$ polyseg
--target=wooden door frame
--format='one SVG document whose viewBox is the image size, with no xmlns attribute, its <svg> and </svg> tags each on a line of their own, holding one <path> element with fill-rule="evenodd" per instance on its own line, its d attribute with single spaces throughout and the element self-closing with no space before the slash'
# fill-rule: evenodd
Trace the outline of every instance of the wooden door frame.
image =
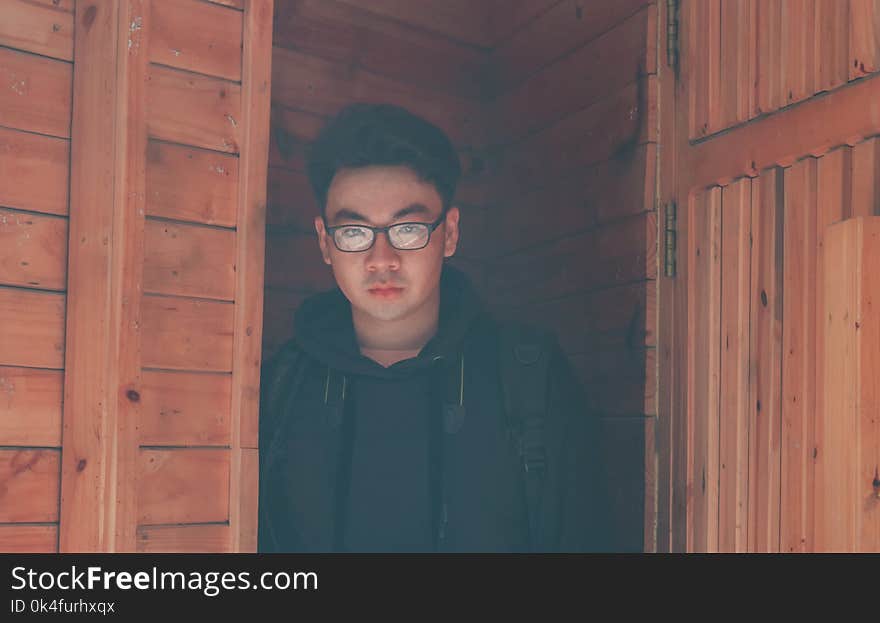
<svg viewBox="0 0 880 623">
<path fill-rule="evenodd" d="M 687 333 L 689 324 L 687 302 L 688 203 L 694 194 L 712 186 L 725 185 L 740 177 L 756 178 L 761 171 L 776 166 L 788 166 L 807 155 L 817 157 L 840 145 L 853 145 L 880 132 L 880 73 L 850 82 L 693 142 L 688 137 L 689 20 L 685 16 L 691 2 L 682 0 L 678 24 L 681 55 L 676 65 L 668 54 L 666 31 L 671 3 L 659 0 L 659 91 L 659 137 L 657 191 L 660 252 L 657 284 L 658 418 L 655 442 L 656 479 L 647 486 L 656 486 L 656 520 L 653 526 L 646 526 L 646 534 L 655 534 L 657 551 L 690 551 L 689 532 L 690 493 L 688 479 L 688 372 Z M 676 273 L 673 278 L 665 274 L 663 246 L 667 212 L 675 203 Z M 841 111 L 865 111 L 861 114 L 841 114 Z"/>
</svg>

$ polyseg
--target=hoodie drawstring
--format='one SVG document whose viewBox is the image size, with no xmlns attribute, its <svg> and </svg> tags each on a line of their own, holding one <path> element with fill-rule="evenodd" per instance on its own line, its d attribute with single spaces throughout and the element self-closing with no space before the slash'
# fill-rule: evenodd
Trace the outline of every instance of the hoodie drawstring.
<svg viewBox="0 0 880 623">
<path fill-rule="evenodd" d="M 333 551 L 338 552 L 345 551 L 345 532 L 348 520 L 348 507 L 350 492 L 355 424 L 354 412 L 355 402 L 355 385 L 354 380 L 348 384 L 347 377 L 343 375 L 341 418 L 342 427 L 337 465 L 336 482 L 334 493 L 334 520 Z M 328 386 L 329 384 L 329 368 L 328 370 Z M 348 385 L 348 393 L 345 392 Z"/>
</svg>

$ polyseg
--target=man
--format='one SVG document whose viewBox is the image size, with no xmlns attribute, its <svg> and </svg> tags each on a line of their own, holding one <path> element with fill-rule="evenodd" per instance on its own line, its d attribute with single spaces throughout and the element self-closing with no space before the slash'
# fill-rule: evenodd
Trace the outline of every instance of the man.
<svg viewBox="0 0 880 623">
<path fill-rule="evenodd" d="M 305 300 L 294 316 L 295 335 L 263 369 L 261 400 L 260 551 L 454 552 L 597 551 L 607 546 L 606 502 L 598 467 L 597 420 L 586 406 L 585 396 L 556 341 L 550 346 L 546 408 L 541 436 L 540 497 L 530 500 L 523 461 L 508 433 L 499 360 L 500 329 L 468 278 L 443 260 L 454 255 L 459 238 L 459 209 L 452 203 L 460 173 L 457 154 L 442 130 L 401 108 L 389 105 L 354 104 L 341 112 L 322 131 L 308 152 L 308 174 L 322 212 L 314 221 L 323 262 L 331 266 L 338 287 Z"/>
</svg>

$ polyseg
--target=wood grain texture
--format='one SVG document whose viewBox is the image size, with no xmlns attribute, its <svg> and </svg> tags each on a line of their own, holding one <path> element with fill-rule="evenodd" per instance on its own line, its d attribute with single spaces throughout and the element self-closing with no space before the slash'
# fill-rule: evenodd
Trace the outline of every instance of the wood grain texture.
<svg viewBox="0 0 880 623">
<path fill-rule="evenodd" d="M 880 489 L 878 473 L 880 462 L 880 423 L 876 416 L 880 402 L 877 380 L 880 373 L 880 319 L 874 302 L 880 291 L 880 279 L 875 268 L 880 262 L 880 217 L 855 217 L 826 228 L 823 260 L 825 264 L 823 320 L 826 329 L 824 340 L 827 363 L 822 381 L 825 387 L 823 404 L 819 412 L 822 425 L 824 460 L 818 473 L 825 496 L 817 538 L 817 550 L 825 552 L 876 552 L 880 546 Z"/>
<path fill-rule="evenodd" d="M 279 227 L 305 234 L 309 234 L 315 231 L 313 219 L 321 213 L 318 204 L 306 175 L 300 172 L 278 167 L 269 167 L 268 171 L 267 206 L 267 224 L 272 227 Z"/>
<path fill-rule="evenodd" d="M 4 183 L 0 186 L 0 205 L 13 208 L 67 216 L 68 210 L 69 159 L 70 145 L 69 140 L 37 135 L 0 127 L 0 176 Z"/>
<path fill-rule="evenodd" d="M 720 70 L 721 48 L 721 0 L 707 0 L 690 3 L 691 37 L 686 62 L 693 63 L 693 81 L 689 90 L 690 105 L 689 138 L 693 140 L 710 135 L 721 129 L 721 91 Z"/>
<path fill-rule="evenodd" d="M 0 7 L 0 45 L 42 55 L 69 61 L 73 59 L 73 0 L 6 0 Z"/>
<path fill-rule="evenodd" d="M 493 137 L 520 138 L 597 102 L 608 94 L 617 91 L 646 73 L 649 66 L 647 45 L 651 24 L 656 25 L 656 9 L 652 4 L 608 32 L 533 75 L 519 86 L 494 101 Z"/>
<path fill-rule="evenodd" d="M 47 370 L 6 366 L 0 366 L 0 446 L 18 446 L 53 447 L 61 445 L 61 419 L 63 384 L 63 372 L 55 370 Z"/>
<path fill-rule="evenodd" d="M 267 286 L 301 290 L 318 291 L 332 288 L 335 284 L 331 268 L 323 262 L 317 240 L 315 235 L 290 234 L 269 232 L 266 241 L 265 282 Z"/>
<path fill-rule="evenodd" d="M 405 24 L 377 16 L 369 11 L 367 6 L 357 7 L 333 0 L 278 0 L 275 9 L 273 44 L 346 65 L 356 65 L 366 71 L 442 93 L 453 93 L 475 99 L 488 95 L 487 68 L 488 52 L 425 30 L 417 30 Z M 475 4 L 474 11 L 480 10 Z"/>
<path fill-rule="evenodd" d="M 241 80 L 242 30 L 242 14 L 217 6 L 195 0 L 151 0 L 150 4 L 152 29 L 149 38 L 149 57 L 152 62 L 236 81 Z"/>
<path fill-rule="evenodd" d="M 150 140 L 147 150 L 146 184 L 147 188 L 146 205 L 147 215 L 228 227 L 234 227 L 236 223 L 235 206 L 238 191 L 239 159 L 231 155 Z"/>
<path fill-rule="evenodd" d="M 852 147 L 852 174 L 851 207 L 848 214 L 854 217 L 880 215 L 880 139 L 873 138 L 858 143 Z"/>
<path fill-rule="evenodd" d="M 137 552 L 142 553 L 232 553 L 229 525 L 216 524 L 194 525 L 160 526 L 142 526 L 138 528 L 137 537 Z"/>
<path fill-rule="evenodd" d="M 564 56 L 614 28 L 648 4 L 648 0 L 627 0 L 612 2 L 581 3 L 574 0 L 564 0 L 560 2 L 544 2 L 547 6 L 508 38 L 492 50 L 492 68 L 496 85 L 496 95 L 514 88 L 525 79 Z M 499 3 L 494 10 L 494 21 L 501 21 L 511 10 L 507 3 Z"/>
<path fill-rule="evenodd" d="M 782 56 L 782 8 L 783 0 L 756 0 L 757 6 L 757 45 L 756 106 L 752 116 L 756 116 L 776 110 L 783 105 L 783 72 L 780 60 Z"/>
<path fill-rule="evenodd" d="M 0 91 L 0 125 L 13 128 L 64 138 L 70 137 L 71 119 L 71 91 L 73 67 L 70 63 L 0 47 L 0 84 L 5 86 Z"/>
<path fill-rule="evenodd" d="M 815 89 L 819 92 L 833 89 L 848 82 L 849 52 L 848 47 L 849 17 L 849 2 L 837 0 L 815 0 L 815 39 L 813 43 L 814 59 L 814 67 L 816 74 Z"/>
<path fill-rule="evenodd" d="M 58 496 L 60 465 L 60 454 L 58 450 L 40 449 L 0 449 L 0 522 L 6 523 L 17 522 L 58 522 Z"/>
<path fill-rule="evenodd" d="M 60 369 L 64 367 L 65 344 L 65 312 L 66 300 L 63 294 L 29 291 L 25 289 L 0 287 L 0 365 L 5 365 Z"/>
<path fill-rule="evenodd" d="M 810 484 L 814 477 L 813 451 L 815 447 L 814 429 L 816 413 L 816 307 L 817 220 L 816 213 L 817 191 L 817 159 L 808 158 L 796 163 L 785 171 L 784 245 L 783 296 L 783 353 L 782 376 L 783 398 L 782 416 L 781 477 L 784 484 L 781 502 L 781 528 L 780 547 L 783 552 L 798 552 L 811 551 L 813 544 L 812 524 L 814 509 Z"/>
<path fill-rule="evenodd" d="M 55 290 L 62 290 L 66 287 L 67 251 L 67 219 L 63 218 L 0 209 L 0 284 Z"/>
<path fill-rule="evenodd" d="M 9 524 L 0 526 L 0 552 L 7 553 L 57 553 L 57 525 L 26 525 Z"/>
<path fill-rule="evenodd" d="M 751 221 L 752 182 L 748 177 L 734 182 L 722 190 L 721 237 L 721 331 L 719 455 L 719 552 L 746 552 L 748 547 L 749 475 L 749 377 L 751 364 L 750 341 L 750 295 L 752 226 Z"/>
<path fill-rule="evenodd" d="M 139 425 L 139 444 L 152 446 L 229 445 L 231 436 L 230 400 L 231 396 L 231 377 L 226 374 L 215 374 L 172 372 L 145 370 L 142 374 L 141 397 L 141 417 Z"/>
<path fill-rule="evenodd" d="M 139 409 L 140 357 L 140 298 L 143 245 L 146 135 L 143 104 L 147 63 L 144 37 L 151 27 L 143 0 L 77 2 L 76 57 L 77 66 L 95 68 L 75 75 L 72 152 L 70 228 L 66 366 L 63 423 L 63 452 L 59 551 L 133 551 L 135 546 L 137 425 Z"/>
<path fill-rule="evenodd" d="M 779 521 L 781 489 L 781 379 L 783 308 L 783 171 L 775 168 L 763 171 L 759 177 L 752 180 L 751 207 L 752 217 L 752 248 L 749 331 L 752 366 L 748 389 L 749 445 L 748 552 L 779 552 Z"/>
<path fill-rule="evenodd" d="M 230 301 L 234 298 L 236 232 L 232 230 L 149 219 L 145 223 L 144 243 L 145 247 L 143 273 L 143 292 L 190 296 Z"/>
<path fill-rule="evenodd" d="M 849 0 L 849 81 L 880 70 L 880 0 Z"/>
<path fill-rule="evenodd" d="M 232 370 L 233 305 L 226 302 L 148 295 L 143 297 L 141 310 L 142 322 L 141 329 L 143 337 L 142 360 L 145 367 L 181 370 L 228 372 Z"/>
<path fill-rule="evenodd" d="M 230 153 L 238 153 L 240 141 L 241 103 L 241 89 L 239 85 L 227 81 L 155 65 L 148 67 L 146 91 L 146 117 L 149 136 L 174 142 Z"/>
<path fill-rule="evenodd" d="M 230 451 L 225 449 L 141 449 L 138 458 L 138 525 L 184 523 L 222 522 L 228 520 L 229 507 Z"/>
<path fill-rule="evenodd" d="M 688 256 L 689 275 L 688 316 L 690 325 L 688 343 L 688 444 L 690 461 L 688 467 L 688 551 L 715 552 L 719 546 L 719 413 L 720 387 L 720 312 L 721 290 L 721 189 L 716 187 L 692 197 L 688 206 L 689 239 Z"/>
</svg>

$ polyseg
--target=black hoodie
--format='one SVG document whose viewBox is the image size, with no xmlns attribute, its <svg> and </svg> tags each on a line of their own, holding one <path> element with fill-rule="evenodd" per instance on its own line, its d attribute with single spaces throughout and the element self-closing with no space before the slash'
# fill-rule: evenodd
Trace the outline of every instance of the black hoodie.
<svg viewBox="0 0 880 623">
<path fill-rule="evenodd" d="M 263 369 L 261 419 L 260 551 L 361 551 L 386 552 L 471 551 L 487 552 L 528 551 L 528 525 L 520 459 L 508 439 L 498 369 L 498 325 L 463 272 L 445 263 L 441 276 L 438 331 L 416 356 L 385 367 L 360 353 L 352 321 L 350 304 L 338 287 L 303 301 L 294 318 L 295 335 Z M 607 530 L 601 519 L 605 504 L 599 474 L 596 420 L 587 409 L 583 392 L 561 350 L 554 344 L 551 360 L 546 440 L 548 460 L 542 503 L 543 550 L 590 551 L 601 549 Z M 443 419 L 446 404 L 465 415 L 456 425 Z M 300 356 L 299 375 L 284 365 L 294 351 Z"/>
</svg>

